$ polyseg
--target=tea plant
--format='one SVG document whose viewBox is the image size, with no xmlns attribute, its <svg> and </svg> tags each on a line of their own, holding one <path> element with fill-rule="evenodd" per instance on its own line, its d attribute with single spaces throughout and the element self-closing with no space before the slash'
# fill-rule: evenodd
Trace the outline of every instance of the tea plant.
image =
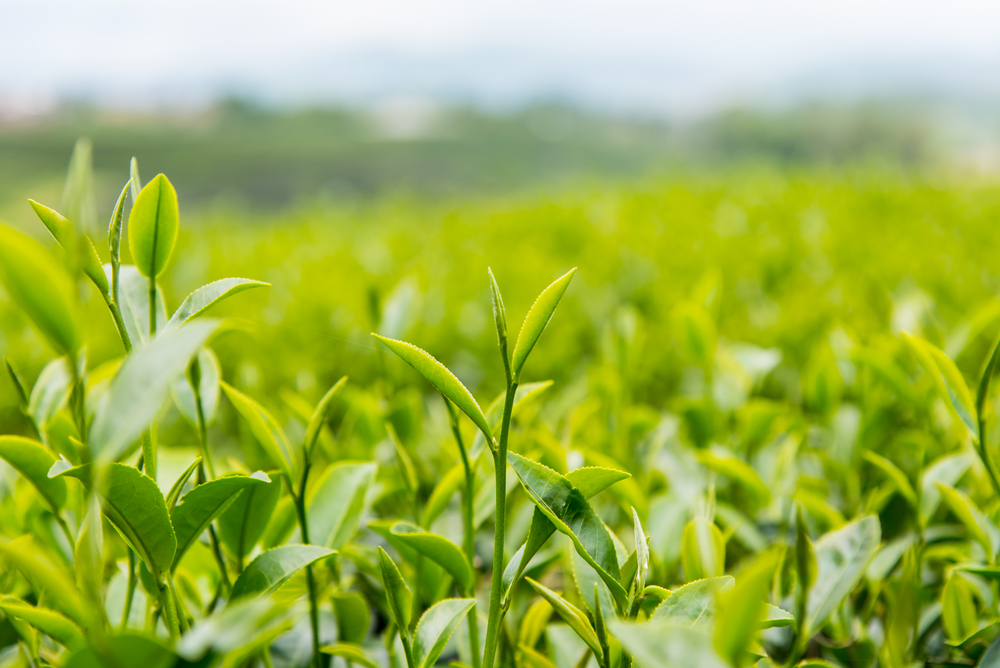
<svg viewBox="0 0 1000 668">
<path fill-rule="evenodd" d="M 575 268 L 555 280 L 534 300 L 513 338 L 498 280 L 487 270 L 502 392 L 487 405 L 430 353 L 407 342 L 398 309 L 372 299 L 381 377 L 369 387 L 339 378 L 320 396 L 260 383 L 232 343 L 256 336 L 245 320 L 204 318 L 205 311 L 236 293 L 269 284 L 239 277 L 216 280 L 194 291 L 169 313 L 163 287 L 181 222 L 177 195 L 163 174 L 142 186 L 136 161 L 110 215 L 107 249 L 97 253 L 86 213 L 91 176 L 84 144 L 72 162 L 62 211 L 29 202 L 56 245 L 51 250 L 8 226 L 0 227 L 0 282 L 55 356 L 29 385 L 18 359 L 5 362 L 23 414 L 22 435 L 0 436 L 3 487 L 0 501 L 0 666 L 364 666 L 368 668 L 556 668 L 1000 665 L 1000 477 L 996 462 L 995 392 L 991 392 L 1000 339 L 984 345 L 1000 311 L 990 305 L 947 333 L 915 321 L 914 333 L 855 340 L 841 331 L 815 342 L 799 368 L 781 352 L 720 337 L 719 277 L 710 273 L 670 312 L 670 331 L 684 383 L 656 407 L 632 391 L 629 378 L 641 364 L 641 316 L 626 308 L 602 326 L 602 359 L 585 366 L 586 382 L 570 388 L 532 375 L 551 346 L 570 346 L 565 328 L 543 336 L 573 282 Z M 120 353 L 95 365 L 87 354 L 106 342 L 85 315 L 98 296 Z M 960 369 L 986 351 L 974 395 Z M 427 399 L 407 385 L 422 377 L 442 396 Z"/>
</svg>

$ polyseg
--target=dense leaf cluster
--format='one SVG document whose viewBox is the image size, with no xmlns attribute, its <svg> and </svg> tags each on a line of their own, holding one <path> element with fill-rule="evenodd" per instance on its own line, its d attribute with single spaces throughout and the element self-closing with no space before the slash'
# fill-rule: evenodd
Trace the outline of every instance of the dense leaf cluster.
<svg viewBox="0 0 1000 668">
<path fill-rule="evenodd" d="M 991 383 L 1000 345 L 994 340 L 976 377 L 966 377 L 955 363 L 997 328 L 998 310 L 991 305 L 935 346 L 933 329 L 911 318 L 909 330 L 864 346 L 837 331 L 813 352 L 797 379 L 800 395 L 775 391 L 783 353 L 719 337 L 716 287 L 711 276 L 671 313 L 671 337 L 686 371 L 673 411 L 657 412 L 630 400 L 627 385 L 636 332 L 625 318 L 608 331 L 613 364 L 602 396 L 559 394 L 551 381 L 534 381 L 537 348 L 578 270 L 572 269 L 543 289 L 516 327 L 492 270 L 483 277 L 491 302 L 503 391 L 486 405 L 444 364 L 388 327 L 374 335 L 389 379 L 397 356 L 441 395 L 427 400 L 384 381 L 360 390 L 341 377 L 314 403 L 295 391 L 263 392 L 218 361 L 234 338 L 246 335 L 239 321 L 202 317 L 216 303 L 267 282 L 222 278 L 197 289 L 170 311 L 160 285 L 174 255 L 180 219 L 176 192 L 162 173 L 143 186 L 135 160 L 110 218 L 105 264 L 90 234 L 74 221 L 74 193 L 86 191 L 87 169 L 73 161 L 63 214 L 36 202 L 30 204 L 56 244 L 51 250 L 7 226 L 0 226 L 0 282 L 54 356 L 29 387 L 10 359 L 6 365 L 30 434 L 0 436 L 0 457 L 6 464 L 0 522 L 0 666 L 315 666 L 359 664 L 369 668 L 428 668 L 443 662 L 476 668 L 669 668 L 685 666 L 908 666 L 919 663 L 999 666 L 1000 492 Z M 89 330 L 83 323 L 82 290 L 98 295 L 117 334 L 120 356 L 93 366 L 88 360 Z M 162 434 L 187 433 L 194 450 L 161 443 Z M 426 415 L 448 426 L 429 437 L 419 426 Z M 125 222 L 131 264 L 121 262 Z"/>
</svg>

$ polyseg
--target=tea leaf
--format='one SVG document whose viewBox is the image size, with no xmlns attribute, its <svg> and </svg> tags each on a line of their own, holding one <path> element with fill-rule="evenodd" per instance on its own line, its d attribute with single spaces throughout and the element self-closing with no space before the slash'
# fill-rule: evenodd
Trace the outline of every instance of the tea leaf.
<svg viewBox="0 0 1000 668">
<path fill-rule="evenodd" d="M 104 577 L 104 543 L 102 515 L 99 501 L 96 495 L 88 494 L 86 510 L 76 541 L 73 564 L 78 585 L 90 603 L 99 605 L 102 599 L 101 593 Z"/>
<path fill-rule="evenodd" d="M 939 349 L 928 342 L 908 334 L 904 333 L 904 339 L 909 347 L 925 370 L 931 377 L 940 394 L 953 413 L 966 427 L 973 438 L 978 440 L 978 429 L 976 408 L 969 390 L 962 376 L 952 360 Z"/>
<path fill-rule="evenodd" d="M 557 529 L 569 537 L 580 554 L 605 582 L 620 607 L 625 606 L 627 594 L 622 586 L 616 551 L 606 527 L 587 502 L 582 492 L 572 484 L 570 480 L 549 468 L 508 451 L 508 461 L 526 491 L 536 506 Z"/>
<path fill-rule="evenodd" d="M 35 326 L 56 350 L 63 354 L 76 352 L 82 342 L 79 319 L 79 311 L 73 282 L 66 272 L 38 242 L 4 225 L 0 225 L 0 281 L 13 301 L 24 310 Z"/>
<path fill-rule="evenodd" d="M 229 606 L 236 600 L 267 595 L 276 591 L 298 571 L 308 565 L 337 553 L 324 547 L 308 545 L 284 545 L 264 552 L 250 562 L 233 584 Z"/>
<path fill-rule="evenodd" d="M 194 472 L 202 464 L 202 457 L 199 456 L 194 459 L 175 481 L 166 495 L 165 500 L 168 510 L 172 512 L 186 483 Z"/>
<path fill-rule="evenodd" d="M 274 482 L 264 485 L 252 485 L 237 494 L 228 506 L 219 515 L 217 519 L 218 534 L 221 541 L 237 561 L 241 565 L 245 557 L 252 551 L 262 537 L 275 510 L 281 491 L 281 485 Z"/>
<path fill-rule="evenodd" d="M 201 400 L 201 409 L 206 425 L 212 424 L 216 416 L 220 391 L 221 371 L 217 357 L 210 348 L 204 347 L 199 350 L 196 358 L 198 366 L 198 395 Z M 174 380 L 171 390 L 175 404 L 184 418 L 193 425 L 197 427 L 198 423 L 198 408 L 196 404 L 195 393 L 188 372 Z"/>
<path fill-rule="evenodd" d="M 83 639 L 82 630 L 72 620 L 60 613 L 52 610 L 27 604 L 12 596 L 3 596 L 0 600 L 0 609 L 7 615 L 22 620 L 67 647 L 75 647 L 81 644 Z"/>
<path fill-rule="evenodd" d="M 530 353 L 541 334 L 551 319 L 575 272 L 574 268 L 545 288 L 533 304 L 525 318 L 520 331 L 512 354 L 511 367 L 514 382 L 519 382 L 522 369 Z"/>
<path fill-rule="evenodd" d="M 441 654 L 458 625 L 475 604 L 475 599 L 446 599 L 437 603 L 426 611 L 418 622 L 413 635 L 413 656 L 415 664 L 414 668 L 431 668 Z"/>
<path fill-rule="evenodd" d="M 886 476 L 890 478 L 900 493 L 914 509 L 918 509 L 918 501 L 916 493 L 912 485 L 906 475 L 891 461 L 867 449 L 863 454 L 866 460 L 881 470 Z"/>
<path fill-rule="evenodd" d="M 385 551 L 379 546 L 378 551 L 381 569 L 382 580 L 391 615 L 402 636 L 406 634 L 411 620 L 413 601 L 413 594 L 403 578 L 395 564 Z"/>
<path fill-rule="evenodd" d="M 563 597 L 530 578 L 525 579 L 531 586 L 552 608 L 575 633 L 587 644 L 597 657 L 602 656 L 603 651 L 597 634 L 584 612 L 564 599 Z"/>
<path fill-rule="evenodd" d="M 365 496 L 376 472 L 377 466 L 374 462 L 338 462 L 328 468 L 316 484 L 315 490 L 307 508 L 307 515 L 310 531 L 310 538 L 313 543 L 335 549 L 339 549 L 348 543 L 357 529 L 361 514 L 364 508 Z"/>
<path fill-rule="evenodd" d="M 190 360 L 216 329 L 217 322 L 206 320 L 191 324 L 157 338 L 147 346 L 130 354 L 112 380 L 107 391 L 98 404 L 90 431 L 89 444 L 92 455 L 99 461 L 114 461 L 127 452 L 159 412 L 175 379 L 184 373 Z"/>
<path fill-rule="evenodd" d="M 941 500 L 941 493 L 936 484 L 941 483 L 952 488 L 972 465 L 976 457 L 972 452 L 963 452 L 950 455 L 942 456 L 924 470 L 921 475 L 920 482 L 921 493 L 919 517 L 922 525 L 926 525 L 937 510 Z"/>
<path fill-rule="evenodd" d="M 169 514 L 177 539 L 177 547 L 171 568 L 175 569 L 190 546 L 207 528 L 217 515 L 224 511 L 239 493 L 252 486 L 274 484 L 262 473 L 247 476 L 240 474 L 229 474 L 199 485 L 183 496 Z"/>
<path fill-rule="evenodd" d="M 770 501 L 770 491 L 758 474 L 750 465 L 722 448 L 714 448 L 710 450 L 700 450 L 696 453 L 699 460 L 706 467 L 728 478 L 745 489 L 751 499 L 758 507 L 767 505 Z"/>
<path fill-rule="evenodd" d="M 688 581 L 722 576 L 725 566 L 725 542 L 721 532 L 715 524 L 703 517 L 696 517 L 687 523 L 682 535 L 681 554 L 685 576 Z"/>
<path fill-rule="evenodd" d="M 60 565 L 56 565 L 48 555 L 27 535 L 14 541 L 0 540 L 0 558 L 8 568 L 17 569 L 40 598 L 44 598 L 47 606 L 65 615 L 82 628 L 87 628 L 90 622 L 90 616 L 81 598 L 80 593 L 74 582 Z"/>
<path fill-rule="evenodd" d="M 464 412 L 491 441 L 491 429 L 483 412 L 472 395 L 465 387 L 446 367 L 425 351 L 411 344 L 391 339 L 372 333 L 372 335 L 408 364 L 418 371 L 448 399 Z"/>
<path fill-rule="evenodd" d="M 142 276 L 134 265 L 122 265 L 120 269 L 120 278 L 119 297 L 122 316 L 133 348 L 140 348 L 148 343 L 151 338 L 149 331 L 149 297 L 148 280 Z M 162 290 L 157 286 L 155 298 L 156 321 L 159 326 L 167 322 L 167 315 Z"/>
<path fill-rule="evenodd" d="M 216 303 L 228 297 L 256 287 L 270 287 L 270 283 L 244 278 L 227 278 L 214 281 L 197 289 L 186 297 L 163 327 L 161 332 L 166 332 L 176 328 L 202 314 Z"/>
<path fill-rule="evenodd" d="M 295 468 L 291 455 L 291 449 L 284 432 L 276 421 L 266 409 L 250 397 L 238 391 L 227 383 L 222 380 L 221 387 L 236 409 L 248 424 L 251 431 L 273 463 L 279 467 L 290 483 L 295 479 Z"/>
<path fill-rule="evenodd" d="M 419 527 L 405 522 L 398 522 L 391 527 L 392 534 L 403 544 L 430 559 L 446 570 L 454 579 L 463 593 L 470 593 L 474 582 L 474 575 L 470 568 L 466 557 L 460 548 L 445 537 L 425 531 Z"/>
<path fill-rule="evenodd" d="M 942 592 L 942 619 L 947 638 L 953 643 L 961 642 L 973 634 L 978 629 L 978 617 L 971 586 L 957 571 L 953 571 L 947 580 Z"/>
<path fill-rule="evenodd" d="M 170 569 L 177 546 L 177 541 L 163 494 L 153 480 L 133 467 L 118 463 L 110 463 L 102 472 L 100 493 L 103 500 L 102 507 L 109 520 L 144 562 L 151 573 L 158 579 Z M 90 464 L 66 470 L 63 475 L 78 478 L 86 487 L 91 488 L 94 465 Z"/>
<path fill-rule="evenodd" d="M 49 479 L 48 472 L 57 459 L 48 448 L 36 441 L 18 436 L 0 436 L 0 457 L 27 479 L 34 486 L 53 512 L 57 512 L 65 506 L 67 499 L 67 490 L 65 481 L 61 479 Z"/>
<path fill-rule="evenodd" d="M 770 604 L 766 604 L 764 617 L 759 624 L 760 629 L 795 626 L 795 617 L 790 613 L 779 607 Z"/>
<path fill-rule="evenodd" d="M 334 399 L 340 394 L 347 381 L 347 376 L 343 376 L 332 386 L 322 398 L 312 414 L 308 423 L 305 436 L 303 442 L 306 454 L 311 458 L 315 444 L 332 408 Z"/>
<path fill-rule="evenodd" d="M 28 403 L 27 410 L 37 426 L 44 431 L 45 427 L 58 411 L 64 407 L 72 389 L 72 376 L 68 362 L 65 357 L 60 357 L 49 363 L 42 371 L 32 388 Z"/>
<path fill-rule="evenodd" d="M 944 500 L 951 510 L 962 522 L 970 533 L 973 539 L 977 541 L 983 546 L 991 561 L 995 561 L 997 555 L 1000 551 L 1000 529 L 981 511 L 976 506 L 969 497 L 962 492 L 939 482 L 936 485 Z"/>
<path fill-rule="evenodd" d="M 611 632 L 621 643 L 624 649 L 644 668 L 727 668 L 728 664 L 720 657 L 715 650 L 710 636 L 695 628 L 673 625 L 667 622 L 653 620 L 647 623 L 616 621 L 610 625 Z"/>
<path fill-rule="evenodd" d="M 441 477 L 424 506 L 421 515 L 421 523 L 425 528 L 429 528 L 445 509 L 456 491 L 464 486 L 465 482 L 464 469 L 461 464 L 457 464 Z"/>
<path fill-rule="evenodd" d="M 662 601 L 651 616 L 651 620 L 663 620 L 675 624 L 699 627 L 706 626 L 711 627 L 715 624 L 716 602 L 717 595 L 733 588 L 735 581 L 730 575 L 693 581 L 673 591 L 671 596 Z"/>
<path fill-rule="evenodd" d="M 728 591 L 718 594 L 715 645 L 718 653 L 734 666 L 741 666 L 744 662 L 744 656 L 767 611 L 765 599 L 770 589 L 778 563 L 778 554 L 772 551 L 764 553 L 750 566 L 741 572 L 734 587 Z"/>
<path fill-rule="evenodd" d="M 107 638 L 107 649 L 120 666 L 143 666 L 143 668 L 170 668 L 177 663 L 177 656 L 159 640 L 135 633 L 125 633 Z M 108 668 L 103 654 L 91 646 L 83 648 L 73 653 L 63 665 L 63 668 Z"/>
<path fill-rule="evenodd" d="M 365 597 L 355 592 L 343 593 L 339 592 L 331 595 L 331 600 L 338 626 L 338 640 L 351 643 L 359 643 L 364 640 L 370 624 L 371 612 Z"/>
<path fill-rule="evenodd" d="M 492 306 L 494 321 L 498 338 L 498 342 L 504 355 L 506 355 L 507 329 L 506 313 L 501 293 L 491 269 L 488 267 L 488 274 L 490 282 L 492 301 Z"/>
<path fill-rule="evenodd" d="M 120 264 L 120 247 L 124 208 L 126 197 L 133 185 L 133 180 L 129 179 L 123 188 L 116 202 L 109 222 L 108 235 L 108 247 L 112 266 L 117 268 Z M 116 301 L 118 297 L 116 293 L 113 297 Z M 133 195 L 133 202 L 135 198 Z"/>
<path fill-rule="evenodd" d="M 133 204 L 129 218 L 128 232 L 130 249 L 134 264 L 142 275 L 147 278 L 156 277 L 162 272 L 170 258 L 175 244 L 179 225 L 178 205 L 176 192 L 167 177 L 159 173 L 140 191 Z"/>
<path fill-rule="evenodd" d="M 850 593 L 859 581 L 878 548 L 881 540 L 881 529 L 877 516 L 860 516 L 837 530 L 823 535 L 814 543 L 814 552 L 817 565 L 816 580 L 809 592 L 807 615 L 804 627 L 807 635 L 811 637 Z"/>
<path fill-rule="evenodd" d="M 321 648 L 322 652 L 343 658 L 349 663 L 356 663 L 368 668 L 381 668 L 364 651 L 361 647 L 357 645 L 338 642 L 332 645 L 328 645 Z"/>
</svg>

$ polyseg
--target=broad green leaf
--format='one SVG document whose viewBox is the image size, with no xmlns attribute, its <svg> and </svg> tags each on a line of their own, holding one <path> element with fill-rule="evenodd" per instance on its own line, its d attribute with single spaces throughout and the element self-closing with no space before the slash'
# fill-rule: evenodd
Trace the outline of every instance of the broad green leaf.
<svg viewBox="0 0 1000 668">
<path fill-rule="evenodd" d="M 442 476 L 424 505 L 421 516 L 421 524 L 428 529 L 446 508 L 455 492 L 464 486 L 465 480 L 464 467 L 460 464 L 456 464 Z"/>
<path fill-rule="evenodd" d="M 151 338 L 149 330 L 149 300 L 148 279 L 144 278 L 134 265 L 121 265 L 120 270 L 119 302 L 123 318 L 133 348 L 140 348 L 148 343 Z M 162 291 L 157 285 L 155 297 L 156 319 L 157 328 L 161 328 L 167 321 L 167 314 Z"/>
<path fill-rule="evenodd" d="M 922 472 L 920 482 L 921 491 L 920 506 L 920 515 L 921 525 L 926 526 L 938 508 L 941 498 L 941 493 L 937 486 L 937 482 L 953 487 L 972 465 L 976 458 L 975 454 L 970 451 L 943 456 L 935 461 Z"/>
<path fill-rule="evenodd" d="M 427 352 L 411 344 L 384 337 L 374 333 L 372 335 L 408 364 L 418 371 L 448 399 L 464 412 L 486 436 L 492 439 L 490 426 L 482 410 L 472 395 L 458 379 L 442 364 Z"/>
<path fill-rule="evenodd" d="M 110 463 L 104 470 L 100 489 L 105 513 L 111 523 L 145 563 L 150 572 L 158 579 L 170 569 L 177 546 L 177 541 L 163 494 L 154 481 L 134 467 L 118 463 Z M 89 488 L 94 465 L 85 465 L 67 470 L 63 475 L 77 478 Z"/>
<path fill-rule="evenodd" d="M 407 633 L 411 619 L 413 603 L 413 595 L 394 562 L 380 546 L 378 550 L 383 584 L 392 617 L 402 635 Z"/>
<path fill-rule="evenodd" d="M 159 337 L 147 346 L 130 354 L 117 372 L 97 407 L 95 417 L 90 429 L 89 445 L 94 458 L 100 461 L 113 461 L 128 452 L 159 412 L 175 379 L 183 374 L 190 360 L 218 326 L 215 321 L 204 320 L 189 325 Z"/>
<path fill-rule="evenodd" d="M 265 408 L 248 396 L 222 381 L 221 387 L 238 412 L 247 422 L 251 431 L 273 463 L 278 466 L 290 482 L 295 479 L 295 471 L 297 467 L 293 465 L 293 459 L 290 446 L 283 431 L 277 422 Z"/>
<path fill-rule="evenodd" d="M 530 578 L 525 579 L 531 586 L 590 648 L 596 656 L 602 656 L 602 649 L 599 639 L 595 630 L 584 612 L 564 599 L 563 597 Z"/>
<path fill-rule="evenodd" d="M 82 643 L 83 637 L 81 628 L 66 616 L 56 611 L 28 604 L 12 596 L 2 596 L 0 600 L 0 608 L 5 614 L 22 620 L 67 647 L 75 647 Z"/>
<path fill-rule="evenodd" d="M 176 192 L 166 176 L 159 174 L 142 188 L 130 211 L 128 230 L 129 245 L 134 264 L 142 275 L 147 278 L 158 276 L 162 272 L 169 260 L 176 241 L 179 224 L 178 204 Z"/>
<path fill-rule="evenodd" d="M 766 506 L 770 501 L 770 492 L 768 488 L 754 469 L 744 461 L 721 447 L 717 447 L 709 450 L 697 450 L 696 455 L 703 465 L 742 487 L 748 494 L 753 503 L 759 507 Z"/>
<path fill-rule="evenodd" d="M 377 465 L 373 462 L 354 462 L 342 461 L 329 466 L 316 484 L 312 497 L 308 502 L 307 513 L 310 542 L 334 549 L 341 549 L 350 540 L 356 531 L 364 505 L 366 493 L 376 473 Z"/>
<path fill-rule="evenodd" d="M 333 385 L 321 399 L 312 414 L 308 423 L 303 443 L 307 455 L 311 458 L 316 442 L 333 406 L 333 401 L 339 394 L 346 384 L 348 377 L 344 375 Z"/>
<path fill-rule="evenodd" d="M 172 569 L 176 568 L 188 548 L 207 528 L 217 515 L 225 510 L 238 494 L 249 487 L 274 484 L 261 471 L 249 476 L 238 474 L 228 474 L 216 479 L 199 485 L 183 496 L 172 510 L 170 516 L 177 540 L 177 548 L 173 558 Z"/>
<path fill-rule="evenodd" d="M 593 568 L 571 547 L 571 541 L 566 540 L 566 553 L 569 563 L 571 576 L 576 586 L 580 599 L 587 611 L 594 616 L 599 607 L 603 609 L 605 615 L 614 616 L 615 608 L 615 602 L 610 592 Z M 595 592 L 599 600 L 595 600 Z"/>
<path fill-rule="evenodd" d="M 345 659 L 349 664 L 353 663 L 362 665 L 366 668 L 382 668 L 372 660 L 359 645 L 339 642 L 334 644 L 321 647 L 322 652 Z"/>
<path fill-rule="evenodd" d="M 28 316 L 35 326 L 56 350 L 63 354 L 76 352 L 82 342 L 79 308 L 74 284 L 69 275 L 38 242 L 0 223 L 0 280 L 11 298 Z"/>
<path fill-rule="evenodd" d="M 77 588 L 73 580 L 61 565 L 55 564 L 45 551 L 27 535 L 13 541 L 0 539 L 0 562 L 19 571 L 35 592 L 38 598 L 43 599 L 48 607 L 64 614 L 82 628 L 87 628 L 90 622 L 90 617 Z"/>
<path fill-rule="evenodd" d="M 425 531 L 421 528 L 406 522 L 397 522 L 392 526 L 391 531 L 398 541 L 404 545 L 438 564 L 453 577 L 463 593 L 471 592 L 474 582 L 474 574 L 470 568 L 466 556 L 459 547 L 445 537 Z"/>
<path fill-rule="evenodd" d="M 192 474 L 196 471 L 203 461 L 201 455 L 194 459 L 175 481 L 168 492 L 165 499 L 168 511 L 172 512 L 178 501 L 185 485 L 190 478 Z"/>
<path fill-rule="evenodd" d="M 492 301 L 492 306 L 494 321 L 498 338 L 498 343 L 501 348 L 502 354 L 506 355 L 507 331 L 506 313 L 501 293 L 491 269 L 488 266 L 488 274 L 490 282 Z"/>
<path fill-rule="evenodd" d="M 64 216 L 53 209 L 29 198 L 28 201 L 37 216 L 57 243 L 63 248 L 69 251 L 73 251 L 76 241 L 76 231 L 72 222 Z"/>
<path fill-rule="evenodd" d="M 67 490 L 65 481 L 60 479 L 48 479 L 48 471 L 57 459 L 49 449 L 37 441 L 17 436 L 0 436 L 0 457 L 27 479 L 34 486 L 53 512 L 58 512 L 66 504 Z"/>
<path fill-rule="evenodd" d="M 687 523 L 682 534 L 681 553 L 682 563 L 686 579 L 690 581 L 721 576 L 725 569 L 725 543 L 722 533 L 714 523 L 701 516 L 694 518 Z"/>
<path fill-rule="evenodd" d="M 243 598 L 264 596 L 275 592 L 300 569 L 319 560 L 337 553 L 324 547 L 308 545 L 284 545 L 264 552 L 250 562 L 233 584 L 230 602 Z"/>
<path fill-rule="evenodd" d="M 249 289 L 257 287 L 270 287 L 269 283 L 251 279 L 237 278 L 227 278 L 214 281 L 197 289 L 187 296 L 160 331 L 166 332 L 178 327 L 203 313 L 214 304 L 228 297 Z"/>
<path fill-rule="evenodd" d="M 652 620 L 668 621 L 672 624 L 702 627 L 713 627 L 715 622 L 716 606 L 716 598 L 719 593 L 732 589 L 735 581 L 731 576 L 725 575 L 691 582 L 673 591 L 672 595 L 661 602 L 652 615 Z"/>
<path fill-rule="evenodd" d="M 814 544 L 814 552 L 817 564 L 816 580 L 809 592 L 806 621 L 804 626 L 807 636 L 811 637 L 850 593 L 862 577 L 866 568 L 878 549 L 881 539 L 881 529 L 877 516 L 868 515 L 857 518 L 837 530 L 821 536 Z"/>
<path fill-rule="evenodd" d="M 201 409 L 206 425 L 211 425 L 214 421 L 217 411 L 220 393 L 221 369 L 217 358 L 210 348 L 204 347 L 197 353 L 198 375 L 198 396 L 201 401 Z M 198 407 L 196 403 L 196 396 L 190 375 L 186 373 L 174 380 L 172 388 L 174 402 L 183 417 L 197 428 L 198 422 Z"/>
<path fill-rule="evenodd" d="M 939 349 L 928 342 L 904 332 L 904 339 L 923 367 L 930 375 L 941 396 L 952 411 L 966 427 L 973 438 L 978 440 L 978 429 L 976 408 L 971 394 L 961 374 L 952 360 Z"/>
<path fill-rule="evenodd" d="M 953 571 L 948 578 L 942 591 L 942 619 L 947 639 L 953 643 L 959 643 L 974 633 L 978 628 L 978 616 L 973 596 L 973 588 L 957 571 Z"/>
<path fill-rule="evenodd" d="M 540 509 L 536 508 L 533 513 L 526 542 L 510 560 L 503 574 L 503 586 L 505 592 L 509 590 L 512 584 L 525 570 L 531 560 L 556 530 L 555 526 Z M 601 467 L 583 467 L 570 472 L 564 477 L 588 499 L 603 491 L 615 483 L 630 477 L 629 473 Z"/>
<path fill-rule="evenodd" d="M 475 604 L 475 599 L 446 599 L 437 603 L 426 611 L 418 622 L 414 632 L 412 649 L 415 668 L 431 668 L 445 648 L 458 625 Z"/>
<path fill-rule="evenodd" d="M 44 368 L 32 387 L 27 410 L 38 427 L 43 430 L 56 413 L 64 407 L 72 389 L 72 376 L 68 361 L 64 356 L 52 361 Z"/>
<path fill-rule="evenodd" d="M 917 509 L 918 505 L 918 500 L 916 492 L 905 473 L 898 468 L 893 462 L 870 450 L 865 450 L 863 455 L 867 461 L 878 468 L 893 482 L 900 493 L 913 508 Z"/>
<path fill-rule="evenodd" d="M 511 371 L 515 382 L 519 382 L 521 372 L 529 354 L 540 336 L 551 319 L 575 272 L 574 268 L 545 288 L 530 308 L 521 327 L 512 355 L 511 364 Z"/>
<path fill-rule="evenodd" d="M 734 587 L 730 590 L 717 595 L 717 623 L 715 637 L 715 645 L 718 653 L 734 666 L 741 666 L 744 662 L 744 656 L 759 627 L 767 612 L 765 599 L 771 587 L 775 571 L 778 566 L 779 554 L 773 551 L 768 551 L 756 559 L 752 565 L 741 571 Z"/>
<path fill-rule="evenodd" d="M 654 620 L 647 623 L 616 621 L 609 626 L 613 635 L 641 668 L 727 668 L 728 664 L 719 656 L 714 648 L 711 636 L 696 628 L 675 625 L 662 621 Z"/>
<path fill-rule="evenodd" d="M 217 519 L 218 534 L 220 539 L 234 558 L 241 564 L 246 556 L 253 550 L 262 537 L 274 511 L 281 493 L 281 485 L 274 482 L 266 485 L 253 485 L 240 492 L 230 504 L 221 513 Z"/>
<path fill-rule="evenodd" d="M 990 561 L 994 561 L 1000 551 L 1000 530 L 974 503 L 969 497 L 962 492 L 944 484 L 937 483 L 937 487 L 943 499 L 950 509 L 962 522 L 970 533 L 972 538 L 980 543 L 989 555 Z"/>
<path fill-rule="evenodd" d="M 147 636 L 129 632 L 108 638 L 108 649 L 117 661 L 117 666 L 142 666 L 142 668 L 171 668 L 177 663 L 178 657 L 159 640 Z M 100 652 L 90 646 L 77 651 L 63 664 L 63 668 L 109 668 L 107 663 Z"/>
<path fill-rule="evenodd" d="M 366 598 L 357 592 L 335 592 L 330 596 L 338 626 L 338 640 L 342 642 L 358 643 L 364 640 L 370 624 L 371 612 Z"/>
<path fill-rule="evenodd" d="M 526 491 L 536 506 L 559 531 L 569 536 L 578 552 L 605 582 L 620 608 L 626 605 L 627 592 L 623 589 L 615 546 L 604 524 L 587 501 L 583 493 L 566 477 L 543 465 L 539 464 L 512 452 L 508 452 L 508 461 Z"/>
</svg>

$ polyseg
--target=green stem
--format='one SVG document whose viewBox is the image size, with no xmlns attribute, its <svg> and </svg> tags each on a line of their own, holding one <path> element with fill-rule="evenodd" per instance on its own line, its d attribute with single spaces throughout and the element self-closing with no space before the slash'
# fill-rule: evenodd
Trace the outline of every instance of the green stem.
<svg viewBox="0 0 1000 668">
<path fill-rule="evenodd" d="M 470 570 L 473 574 L 473 584 L 469 593 L 475 599 L 476 587 L 475 582 L 476 570 L 474 561 L 475 551 L 474 506 L 474 494 L 475 474 L 462 438 L 457 414 L 451 402 L 445 399 L 449 413 L 452 430 L 461 456 L 465 477 L 465 486 L 463 492 L 464 537 L 463 548 L 465 552 Z M 478 616 L 474 608 L 468 615 L 468 623 L 472 664 L 472 668 L 481 668 L 481 658 L 479 652 L 479 641 Z"/>
<path fill-rule="evenodd" d="M 132 352 L 132 344 L 123 317 L 119 304 L 115 298 L 106 297 L 105 300 L 113 318 L 117 330 L 124 346 L 126 354 Z"/>
<path fill-rule="evenodd" d="M 172 642 L 176 641 L 180 634 L 180 630 L 176 603 L 167 584 L 161 581 L 158 584 L 158 591 L 161 609 L 163 613 L 166 625 Z"/>
<path fill-rule="evenodd" d="M 310 618 L 312 634 L 312 642 L 313 652 L 312 665 L 317 668 L 320 666 L 320 654 L 319 649 L 320 645 L 319 630 L 318 607 L 315 577 L 311 564 L 305 568 L 310 602 Z M 310 540 L 305 505 L 305 495 L 307 482 L 310 469 L 310 463 L 307 457 L 303 465 L 303 470 L 298 493 L 293 492 L 303 544 L 310 544 Z"/>
<path fill-rule="evenodd" d="M 148 301 L 149 319 L 149 333 L 148 340 L 152 341 L 156 333 L 156 328 L 157 324 L 156 319 L 156 282 L 154 276 L 150 276 L 149 281 Z"/>
<path fill-rule="evenodd" d="M 122 617 L 119 627 L 119 631 L 126 630 L 137 584 L 136 567 L 136 555 L 130 548 L 128 551 L 129 569 L 127 590 Z"/>
<path fill-rule="evenodd" d="M 489 611 L 485 649 L 482 664 L 483 668 L 493 668 L 502 620 L 501 613 L 502 579 L 504 564 L 505 508 L 506 500 L 506 463 L 509 428 L 517 383 L 508 378 L 501 429 L 500 441 L 494 454 L 496 490 L 496 502 L 494 548 Z"/>
<path fill-rule="evenodd" d="M 168 592 L 176 607 L 179 625 L 179 632 L 186 633 L 190 627 L 187 614 L 186 607 L 176 592 L 176 588 L 174 584 L 172 576 L 167 574 Z"/>
<path fill-rule="evenodd" d="M 407 634 L 404 629 L 400 629 L 399 633 L 404 652 L 407 668 L 415 668 L 410 641 L 409 640 Z"/>
</svg>

